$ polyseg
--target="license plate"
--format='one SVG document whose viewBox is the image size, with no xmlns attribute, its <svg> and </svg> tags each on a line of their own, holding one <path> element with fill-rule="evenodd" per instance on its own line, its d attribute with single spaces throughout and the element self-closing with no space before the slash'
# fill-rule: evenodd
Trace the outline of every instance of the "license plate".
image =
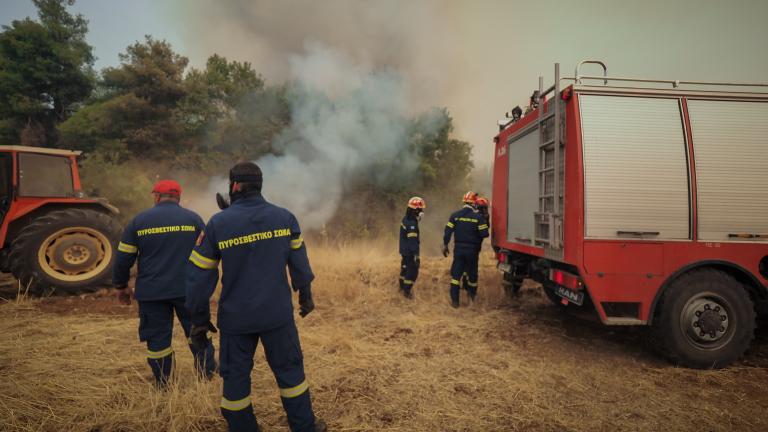
<svg viewBox="0 0 768 432">
<path fill-rule="evenodd" d="M 499 263 L 498 265 L 498 269 L 502 272 L 506 273 L 510 273 L 512 269 L 512 267 L 510 264 L 506 263 Z"/>
<path fill-rule="evenodd" d="M 555 293 L 562 298 L 566 299 L 570 302 L 580 306 L 583 304 L 584 298 L 584 292 L 576 292 L 559 285 L 555 285 Z"/>
</svg>

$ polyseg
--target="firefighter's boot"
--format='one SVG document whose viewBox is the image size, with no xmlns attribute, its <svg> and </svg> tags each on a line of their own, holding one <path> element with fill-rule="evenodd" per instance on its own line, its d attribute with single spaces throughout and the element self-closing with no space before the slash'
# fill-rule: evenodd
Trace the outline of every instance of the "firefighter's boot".
<svg viewBox="0 0 768 432">
<path fill-rule="evenodd" d="M 326 424 L 323 420 L 317 419 L 316 418 L 315 423 L 314 432 L 326 432 L 328 429 Z"/>
<path fill-rule="evenodd" d="M 474 303 L 476 299 L 477 292 L 477 288 L 475 287 L 471 287 L 471 286 L 467 288 L 469 298 L 471 303 Z"/>
<path fill-rule="evenodd" d="M 450 290 L 451 304 L 453 308 L 458 308 L 459 306 L 459 285 L 457 284 L 451 284 Z"/>
<path fill-rule="evenodd" d="M 156 357 L 152 356 L 147 359 L 155 378 L 155 387 L 161 390 L 165 390 L 169 384 L 174 364 L 174 354 L 171 352 L 161 357 Z"/>
</svg>

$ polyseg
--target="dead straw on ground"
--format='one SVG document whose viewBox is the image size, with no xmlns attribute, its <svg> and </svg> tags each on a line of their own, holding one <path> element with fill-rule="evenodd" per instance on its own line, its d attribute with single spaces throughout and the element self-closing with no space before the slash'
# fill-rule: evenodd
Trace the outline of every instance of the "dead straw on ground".
<svg viewBox="0 0 768 432">
<path fill-rule="evenodd" d="M 643 330 L 605 327 L 600 324 L 561 314 L 534 286 L 527 286 L 517 298 L 505 298 L 490 252 L 483 255 L 480 282 L 480 301 L 453 311 L 448 302 L 448 258 L 424 257 L 413 301 L 397 295 L 398 256 L 371 245 L 313 250 L 312 261 L 317 277 L 313 290 L 318 309 L 305 320 L 297 318 L 315 410 L 336 431 L 549 431 L 768 430 L 765 350 L 759 345 L 744 361 L 722 371 L 696 371 L 673 367 L 647 350 Z M 4 331 L 0 336 L 0 431 L 86 431 L 90 432 L 143 431 L 225 431 L 218 409 L 222 381 L 201 382 L 193 377 L 191 356 L 177 326 L 174 344 L 178 366 L 173 386 L 166 392 L 155 391 L 145 359 L 145 347 L 138 342 L 136 309 L 115 306 L 112 299 L 87 296 L 80 298 L 10 301 L 0 307 Z M 274 380 L 259 350 L 253 375 L 252 401 L 264 431 L 288 430 Z"/>
</svg>

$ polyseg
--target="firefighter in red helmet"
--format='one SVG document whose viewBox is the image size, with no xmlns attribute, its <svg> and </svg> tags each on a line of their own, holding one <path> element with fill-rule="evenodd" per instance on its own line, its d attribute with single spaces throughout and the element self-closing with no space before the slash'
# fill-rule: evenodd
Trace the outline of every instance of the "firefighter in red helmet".
<svg viewBox="0 0 768 432">
<path fill-rule="evenodd" d="M 482 196 L 478 196 L 475 202 L 475 206 L 478 212 L 482 214 L 485 217 L 486 221 L 490 222 L 489 207 L 490 203 L 488 199 Z"/>
<path fill-rule="evenodd" d="M 459 308 L 459 291 L 462 277 L 466 272 L 468 280 L 469 296 L 473 301 L 477 291 L 478 271 L 478 259 L 483 239 L 489 236 L 487 219 L 477 211 L 475 205 L 478 197 L 475 192 L 469 191 L 463 197 L 464 206 L 452 214 L 445 228 L 443 254 L 447 257 L 449 252 L 448 248 L 452 235 L 454 239 L 454 257 L 451 267 L 451 276 L 450 289 L 451 305 L 455 308 Z"/>
<path fill-rule="evenodd" d="M 418 224 L 424 212 L 426 205 L 424 199 L 417 197 L 412 197 L 408 203 L 405 215 L 401 222 L 399 241 L 399 252 L 402 258 L 401 263 L 401 269 L 399 281 L 401 293 L 407 298 L 412 298 L 412 288 L 417 278 L 420 261 L 419 257 L 420 247 L 419 228 Z"/>
<path fill-rule="evenodd" d="M 174 355 L 171 343 L 175 313 L 185 334 L 189 337 L 191 330 L 191 317 L 184 305 L 186 293 L 184 281 L 187 260 L 204 225 L 199 215 L 180 206 L 181 186 L 174 180 L 162 180 L 157 182 L 152 190 L 155 206 L 137 215 L 126 227 L 119 245 L 114 270 L 113 281 L 121 303 L 130 304 L 132 293 L 128 285 L 131 267 L 138 261 L 138 268 L 135 285 L 135 296 L 139 306 L 139 339 L 147 343 L 147 360 L 153 372 L 158 387 L 166 387 L 174 364 Z M 198 347 L 190 345 L 199 374 L 211 378 L 216 367 L 213 345 Z"/>
<path fill-rule="evenodd" d="M 478 195 L 474 202 L 474 206 L 476 209 L 476 211 L 482 215 L 488 223 L 490 223 L 489 212 L 489 200 L 482 196 Z M 477 286 L 470 286 L 468 275 L 466 271 L 462 277 L 462 288 L 467 292 L 471 299 L 475 298 L 477 291 Z"/>
</svg>

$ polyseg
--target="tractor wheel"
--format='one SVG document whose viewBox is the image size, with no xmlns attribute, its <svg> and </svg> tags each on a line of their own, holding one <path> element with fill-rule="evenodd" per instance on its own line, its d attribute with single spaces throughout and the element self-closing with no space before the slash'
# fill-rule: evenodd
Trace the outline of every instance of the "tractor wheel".
<svg viewBox="0 0 768 432">
<path fill-rule="evenodd" d="M 9 260 L 12 272 L 22 285 L 22 289 L 35 294 L 40 294 L 48 290 L 72 293 L 94 291 L 109 277 L 115 257 L 115 252 L 121 229 L 120 225 L 111 215 L 94 210 L 73 208 L 53 211 L 35 219 L 27 226 L 23 228 L 12 242 Z"/>
<path fill-rule="evenodd" d="M 653 322 L 653 338 L 661 352 L 673 362 L 688 367 L 703 369 L 721 368 L 741 357 L 751 343 L 756 325 L 754 306 L 745 286 L 726 273 L 715 269 L 703 269 L 692 271 L 681 276 L 672 283 L 662 295 Z"/>
</svg>

